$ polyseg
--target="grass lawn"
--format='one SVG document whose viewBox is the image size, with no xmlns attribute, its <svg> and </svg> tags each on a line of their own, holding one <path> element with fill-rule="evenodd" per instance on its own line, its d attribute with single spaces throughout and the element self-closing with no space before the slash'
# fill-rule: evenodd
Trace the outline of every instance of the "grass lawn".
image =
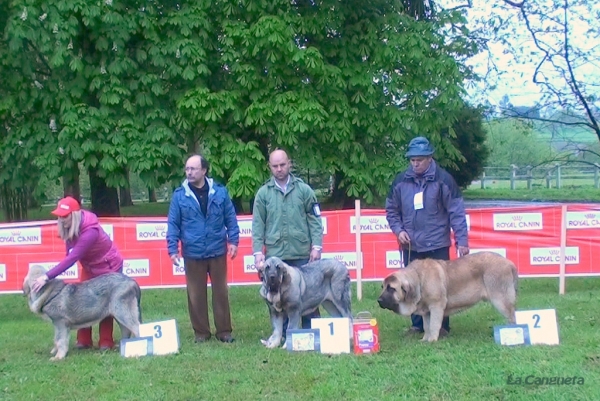
<svg viewBox="0 0 600 401">
<path fill-rule="evenodd" d="M 492 328 L 504 320 L 489 304 L 482 304 L 451 318 L 452 335 L 433 344 L 422 344 L 417 337 L 402 334 L 409 325 L 409 319 L 378 308 L 376 301 L 380 283 L 365 283 L 362 302 L 353 301 L 353 313 L 368 310 L 377 318 L 380 331 L 381 352 L 373 355 L 348 354 L 335 356 L 309 353 L 291 353 L 281 349 L 267 350 L 258 341 L 270 334 L 267 308 L 258 295 L 256 286 L 232 287 L 230 294 L 236 343 L 227 345 L 214 340 L 195 345 L 188 317 L 186 297 L 184 289 L 144 290 L 142 297 L 144 322 L 177 318 L 181 347 L 177 355 L 124 359 L 115 351 L 101 354 L 98 350 L 71 351 L 65 360 L 55 363 L 49 361 L 53 335 L 52 325 L 29 312 L 24 297 L 17 295 L 0 295 L 0 400 L 344 400 L 595 400 L 600 392 L 600 342 L 596 325 L 600 320 L 596 301 L 600 296 L 598 280 L 590 278 L 568 278 L 566 296 L 557 295 L 558 279 L 524 279 L 520 281 L 518 309 L 557 308 L 561 345 L 505 347 L 494 344 Z M 508 385 L 507 380 L 510 375 L 524 379 L 528 376 L 543 377 L 584 377 L 584 385 Z"/>
</svg>

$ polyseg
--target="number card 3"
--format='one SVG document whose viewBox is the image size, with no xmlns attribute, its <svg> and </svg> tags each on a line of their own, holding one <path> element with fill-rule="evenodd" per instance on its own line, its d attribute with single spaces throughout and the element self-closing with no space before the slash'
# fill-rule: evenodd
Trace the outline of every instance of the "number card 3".
<svg viewBox="0 0 600 401">
<path fill-rule="evenodd" d="M 329 354 L 350 353 L 350 320 L 347 318 L 315 318 L 311 320 L 311 329 L 319 329 L 320 333 L 320 345 L 321 353 Z"/>
<path fill-rule="evenodd" d="M 526 324 L 528 325 L 531 344 L 536 344 L 559 345 L 559 339 L 556 315 L 555 309 L 545 309 L 543 310 L 537 310 L 517 311 L 515 314 L 517 324 Z"/>
<path fill-rule="evenodd" d="M 140 337 L 153 337 L 152 351 L 152 355 L 162 355 L 176 353 L 179 351 L 179 339 L 176 320 L 172 319 L 170 320 L 162 321 L 140 324 Z"/>
</svg>

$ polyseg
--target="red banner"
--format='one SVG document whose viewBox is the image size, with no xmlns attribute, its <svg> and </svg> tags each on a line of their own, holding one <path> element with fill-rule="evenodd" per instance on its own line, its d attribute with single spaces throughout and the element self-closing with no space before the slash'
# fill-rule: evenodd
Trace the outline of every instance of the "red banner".
<svg viewBox="0 0 600 401">
<path fill-rule="evenodd" d="M 558 277 L 560 263 L 561 205 L 512 208 L 467 209 L 467 219 L 471 252 L 486 250 L 494 251 L 514 261 L 518 267 L 520 276 L 537 277 Z M 124 258 L 124 273 L 135 278 L 142 287 L 185 287 L 184 267 L 173 266 L 166 249 L 166 217 L 134 217 L 129 218 L 100 218 L 102 227 L 116 243 Z M 42 264 L 48 267 L 56 265 L 65 256 L 65 244 L 58 236 L 55 220 L 23 223 L 0 224 L 0 293 L 21 292 L 23 280 L 31 264 Z M 600 276 L 600 256 L 592 250 L 600 244 L 600 205 L 590 204 L 568 205 L 566 219 L 567 230 L 565 258 L 567 276 Z M 362 280 L 380 280 L 403 265 L 396 239 L 391 233 L 383 210 L 368 210 L 361 211 L 361 254 L 363 265 Z M 357 260 L 354 210 L 324 212 L 322 217 L 324 232 L 323 258 L 333 258 L 341 261 L 350 269 L 351 277 L 355 280 Z M 258 283 L 251 246 L 251 216 L 238 216 L 241 235 L 237 258 L 228 262 L 229 283 L 233 285 Z M 69 281 L 79 281 L 81 268 L 75 265 L 59 277 Z"/>
</svg>

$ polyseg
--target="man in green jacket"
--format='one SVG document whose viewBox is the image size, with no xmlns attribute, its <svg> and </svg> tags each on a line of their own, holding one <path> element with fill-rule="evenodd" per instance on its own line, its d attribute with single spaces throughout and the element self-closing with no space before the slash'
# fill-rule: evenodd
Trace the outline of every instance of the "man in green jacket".
<svg viewBox="0 0 600 401">
<path fill-rule="evenodd" d="M 270 154 L 269 165 L 272 176 L 258 191 L 254 200 L 252 230 L 253 250 L 256 268 L 261 271 L 266 257 L 277 256 L 290 266 L 300 267 L 306 263 L 321 259 L 323 229 L 320 214 L 320 208 L 314 192 L 311 187 L 298 178 L 290 174 L 291 163 L 286 152 L 282 150 L 275 150 Z M 302 328 L 310 328 L 310 318 L 320 316 L 318 308 L 313 314 L 302 318 Z"/>
</svg>

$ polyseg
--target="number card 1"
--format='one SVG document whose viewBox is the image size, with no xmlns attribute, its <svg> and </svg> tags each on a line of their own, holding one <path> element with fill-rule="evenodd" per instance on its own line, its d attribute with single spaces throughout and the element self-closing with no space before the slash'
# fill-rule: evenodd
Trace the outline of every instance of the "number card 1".
<svg viewBox="0 0 600 401">
<path fill-rule="evenodd" d="M 347 318 L 313 318 L 311 321 L 311 329 L 319 329 L 320 333 L 320 347 L 321 353 L 329 354 L 350 353 L 350 320 Z"/>
<path fill-rule="evenodd" d="M 172 319 L 170 320 L 162 321 L 140 324 L 139 332 L 141 337 L 153 337 L 152 351 L 152 355 L 162 355 L 176 353 L 179 351 L 179 339 L 176 320 Z"/>
<path fill-rule="evenodd" d="M 545 309 L 543 310 L 537 310 L 517 311 L 515 314 L 517 324 L 527 324 L 529 328 L 529 332 L 531 344 L 536 344 L 559 345 L 559 339 L 556 315 L 555 309 Z"/>
</svg>

